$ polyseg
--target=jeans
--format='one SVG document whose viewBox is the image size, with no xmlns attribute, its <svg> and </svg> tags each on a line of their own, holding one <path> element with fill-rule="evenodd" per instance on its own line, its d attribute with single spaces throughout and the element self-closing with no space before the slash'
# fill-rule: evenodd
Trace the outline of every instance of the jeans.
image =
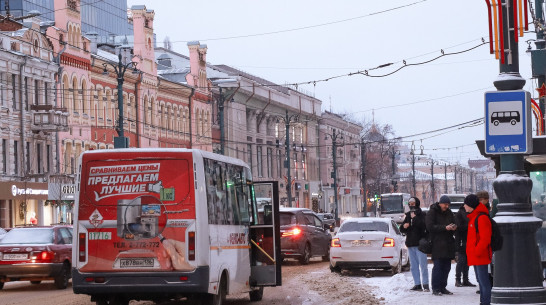
<svg viewBox="0 0 546 305">
<path fill-rule="evenodd" d="M 411 271 L 415 285 L 422 285 L 420 284 L 428 285 L 429 283 L 428 271 L 427 264 L 428 264 L 427 260 L 427 256 L 424 252 L 419 251 L 417 246 L 413 247 L 408 247 L 408 252 L 410 261 Z"/>
<path fill-rule="evenodd" d="M 447 285 L 447 281 L 449 273 L 451 269 L 451 259 L 447 258 L 438 258 L 433 260 L 432 279 L 432 290 L 434 291 L 438 290 L 440 291 L 445 289 Z"/>
<path fill-rule="evenodd" d="M 475 265 L 475 270 L 477 277 L 480 289 L 480 304 L 486 305 L 490 305 L 491 299 L 491 289 L 492 289 L 488 271 L 488 265 L 477 265 L 476 267 Z"/>
<path fill-rule="evenodd" d="M 468 281 L 468 275 L 469 267 L 467 263 L 467 258 L 466 251 L 465 253 L 464 250 L 458 252 L 458 257 L 456 267 L 456 278 L 457 280 L 461 280 L 461 275 L 462 277 L 462 281 Z"/>
</svg>

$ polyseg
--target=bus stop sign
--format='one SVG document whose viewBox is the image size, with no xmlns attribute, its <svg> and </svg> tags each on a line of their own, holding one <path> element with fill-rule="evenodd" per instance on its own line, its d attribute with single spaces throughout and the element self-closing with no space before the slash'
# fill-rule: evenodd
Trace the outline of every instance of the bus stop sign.
<svg viewBox="0 0 546 305">
<path fill-rule="evenodd" d="M 528 91 L 519 90 L 517 91 L 497 91 L 485 93 L 485 149 L 487 154 L 528 154 L 532 152 L 532 141 L 531 110 L 530 95 Z"/>
</svg>

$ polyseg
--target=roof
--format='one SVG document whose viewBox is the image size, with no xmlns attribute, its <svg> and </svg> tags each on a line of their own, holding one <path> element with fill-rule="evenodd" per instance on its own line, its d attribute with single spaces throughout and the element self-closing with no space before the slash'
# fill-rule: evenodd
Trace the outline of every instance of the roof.
<svg viewBox="0 0 546 305">
<path fill-rule="evenodd" d="M 389 223 L 393 220 L 390 218 L 384 217 L 386 218 L 380 217 L 357 217 L 355 218 L 348 218 L 344 220 L 344 224 L 346 222 L 368 222 L 377 221 Z"/>
<path fill-rule="evenodd" d="M 282 212 L 291 212 L 306 211 L 313 212 L 312 210 L 305 208 L 301 208 L 285 207 L 281 207 L 279 211 Z"/>
<path fill-rule="evenodd" d="M 214 67 L 219 69 L 221 71 L 226 73 L 231 76 L 240 76 L 256 82 L 286 94 L 289 94 L 290 89 L 284 86 L 279 85 L 267 80 L 242 71 L 232 67 L 225 65 L 215 65 Z"/>
</svg>

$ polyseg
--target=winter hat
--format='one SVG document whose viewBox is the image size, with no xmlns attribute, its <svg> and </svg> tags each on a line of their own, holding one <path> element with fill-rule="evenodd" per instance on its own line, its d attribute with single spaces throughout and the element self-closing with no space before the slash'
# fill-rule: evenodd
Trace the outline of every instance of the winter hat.
<svg viewBox="0 0 546 305">
<path fill-rule="evenodd" d="M 451 200 L 450 199 L 447 195 L 444 195 L 440 197 L 439 203 L 444 203 L 451 204 Z"/>
<path fill-rule="evenodd" d="M 471 194 L 467 196 L 466 197 L 464 200 L 464 204 L 465 204 L 474 209 L 478 206 L 480 202 L 479 201 L 478 196 L 475 195 L 475 194 Z"/>
<path fill-rule="evenodd" d="M 420 200 L 416 197 L 412 197 L 408 200 L 408 204 L 412 202 L 415 202 L 415 206 L 418 207 L 420 207 Z"/>
</svg>

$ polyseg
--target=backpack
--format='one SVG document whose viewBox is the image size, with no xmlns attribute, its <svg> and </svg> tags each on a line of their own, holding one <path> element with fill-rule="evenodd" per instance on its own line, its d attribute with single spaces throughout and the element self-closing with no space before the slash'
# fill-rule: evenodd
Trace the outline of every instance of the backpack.
<svg viewBox="0 0 546 305">
<path fill-rule="evenodd" d="M 478 224 L 478 218 L 482 215 L 487 215 L 490 220 L 491 224 L 492 232 L 491 239 L 491 243 L 490 243 L 492 251 L 498 251 L 502 249 L 503 243 L 503 237 L 500 232 L 498 225 L 495 220 L 494 220 L 486 213 L 479 213 L 475 220 L 475 225 L 476 233 L 479 233 Z"/>
</svg>

